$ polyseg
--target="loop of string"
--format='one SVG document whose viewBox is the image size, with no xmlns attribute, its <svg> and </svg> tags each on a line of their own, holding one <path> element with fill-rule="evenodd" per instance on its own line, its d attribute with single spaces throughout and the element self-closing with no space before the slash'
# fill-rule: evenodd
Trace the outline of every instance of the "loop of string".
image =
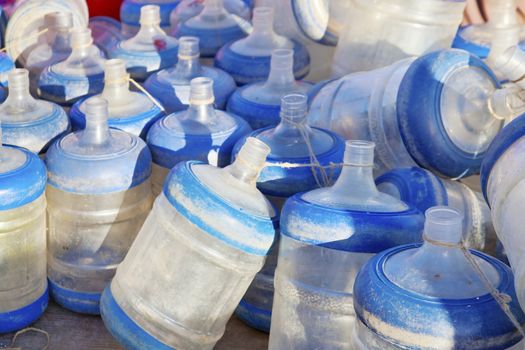
<svg viewBox="0 0 525 350">
<path fill-rule="evenodd" d="M 49 30 L 48 28 L 44 28 L 36 33 L 27 37 L 21 38 L 23 37 L 15 38 L 13 39 L 8 42 L 6 42 L 4 47 L 0 48 L 0 52 L 7 52 L 7 45 L 21 41 L 26 41 L 30 40 L 34 38 L 38 38 L 40 35 L 45 33 Z"/>
<path fill-rule="evenodd" d="M 19 347 L 15 347 L 16 341 L 18 337 L 19 336 L 25 333 L 30 332 L 36 332 L 45 335 L 46 339 L 46 343 L 42 348 L 41 350 L 47 350 L 49 346 L 50 340 L 50 338 L 49 333 L 43 330 L 37 328 L 31 327 L 29 327 L 16 332 L 12 340 L 11 344 L 9 348 L 4 348 L 4 350 L 21 350 L 23 349 Z"/>
<path fill-rule="evenodd" d="M 463 240 L 458 243 L 453 243 L 438 241 L 432 239 L 425 235 L 423 235 L 423 240 L 434 245 L 450 248 L 459 248 L 465 257 L 485 286 L 488 291 L 514 326 L 519 332 L 524 339 L 525 337 L 525 331 L 513 313 L 509 305 L 512 301 L 512 298 L 508 294 L 500 292 L 491 282 L 479 265 L 474 256 L 467 247 Z"/>
</svg>

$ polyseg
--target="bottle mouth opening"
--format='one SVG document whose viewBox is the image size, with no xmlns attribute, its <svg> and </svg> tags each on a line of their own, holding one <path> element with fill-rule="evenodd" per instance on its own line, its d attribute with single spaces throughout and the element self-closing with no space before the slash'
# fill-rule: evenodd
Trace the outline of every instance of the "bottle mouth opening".
<svg viewBox="0 0 525 350">
<path fill-rule="evenodd" d="M 360 140 L 348 140 L 345 144 L 345 163 L 355 166 L 369 167 L 373 167 L 374 163 L 374 155 L 375 143 L 370 141 Z"/>
<path fill-rule="evenodd" d="M 199 42 L 200 44 L 199 38 L 190 36 L 184 36 L 179 39 L 178 57 L 183 59 L 186 58 L 194 58 L 199 57 L 200 53 L 199 46 Z"/>
<path fill-rule="evenodd" d="M 99 124 L 107 119 L 108 115 L 108 102 L 104 98 L 97 96 L 92 97 L 86 100 L 86 124 Z"/>
<path fill-rule="evenodd" d="M 291 49 L 276 49 L 272 51 L 271 58 L 271 67 L 272 69 L 277 68 L 281 69 L 285 68 L 287 69 L 293 67 L 293 50 Z"/>
<path fill-rule="evenodd" d="M 463 215 L 458 210 L 445 206 L 437 206 L 428 209 L 425 213 L 426 220 L 425 223 L 425 238 L 435 244 L 441 243 L 450 244 L 460 244 L 462 237 L 462 227 Z"/>
<path fill-rule="evenodd" d="M 238 155 L 238 159 L 242 159 L 245 163 L 249 163 L 249 165 L 256 167 L 262 167 L 266 161 L 266 158 L 271 151 L 271 148 L 267 144 L 260 140 L 256 138 L 252 137 L 247 137 L 245 144 L 241 148 Z"/>
<path fill-rule="evenodd" d="M 200 77 L 191 80 L 190 85 L 190 104 L 208 104 L 213 103 L 214 99 L 213 84 L 213 80 L 209 78 L 204 77 Z"/>
<path fill-rule="evenodd" d="M 160 24 L 161 20 L 160 15 L 160 7 L 156 5 L 146 5 L 142 7 L 141 6 L 140 19 L 140 23 L 143 24 Z"/>
<path fill-rule="evenodd" d="M 105 82 L 108 83 L 114 82 L 115 80 L 120 79 L 127 76 L 126 66 L 124 61 L 121 59 L 109 59 L 104 64 Z"/>
<path fill-rule="evenodd" d="M 274 9 L 271 7 L 256 7 L 253 11 L 253 16 L 252 20 L 254 28 L 254 29 L 263 28 L 261 29 L 269 28 L 273 28 L 273 23 Z"/>
<path fill-rule="evenodd" d="M 306 119 L 307 112 L 308 108 L 306 95 L 302 94 L 289 94 L 281 97 L 281 118 L 294 122 L 299 122 Z"/>
<path fill-rule="evenodd" d="M 8 84 L 9 88 L 14 89 L 24 89 L 28 87 L 29 83 L 29 72 L 25 69 L 20 68 L 16 68 L 11 70 L 8 74 Z"/>
<path fill-rule="evenodd" d="M 71 28 L 73 26 L 73 22 L 72 13 L 68 12 L 55 11 L 47 14 L 44 18 L 44 21 L 47 28 L 52 27 L 52 28 L 61 29 Z"/>
<path fill-rule="evenodd" d="M 71 32 L 71 46 L 74 48 L 80 48 L 89 47 L 92 43 L 92 34 L 90 29 L 88 28 L 80 28 L 74 27 L 76 28 L 71 29 L 70 34 Z"/>
</svg>

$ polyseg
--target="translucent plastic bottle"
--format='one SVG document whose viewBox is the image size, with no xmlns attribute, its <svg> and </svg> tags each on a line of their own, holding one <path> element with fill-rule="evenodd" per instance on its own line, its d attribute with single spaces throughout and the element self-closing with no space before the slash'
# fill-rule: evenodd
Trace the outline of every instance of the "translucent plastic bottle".
<svg viewBox="0 0 525 350">
<path fill-rule="evenodd" d="M 125 36 L 130 37 L 134 35 L 139 31 L 140 25 L 140 16 L 142 7 L 149 5 L 155 5 L 159 7 L 160 11 L 160 19 L 161 17 L 160 27 L 167 32 L 171 29 L 170 18 L 171 13 L 182 0 L 124 0 L 121 5 L 120 10 L 120 18 L 122 22 L 122 31 Z"/>
<path fill-rule="evenodd" d="M 523 343 L 516 345 L 522 337 L 495 300 L 473 266 L 459 247 L 462 237 L 462 215 L 450 207 L 433 207 L 426 212 L 426 218 L 423 245 L 407 245 L 396 247 L 377 255 L 361 269 L 354 286 L 354 304 L 357 318 L 353 349 L 364 350 L 422 349 L 523 349 Z M 525 316 L 519 307 L 513 285 L 513 274 L 507 266 L 494 258 L 476 251 L 471 251 L 473 258 L 493 286 L 511 298 L 509 309 L 522 325 L 525 321 Z"/>
<path fill-rule="evenodd" d="M 171 12 L 170 20 L 172 31 L 176 29 L 177 25 L 187 20 L 200 14 L 204 8 L 204 1 L 195 2 L 194 0 L 181 0 L 173 12 Z M 224 9 L 232 15 L 237 16 L 239 20 L 243 20 L 247 22 L 251 19 L 252 14 L 251 9 L 252 4 L 249 4 L 249 0 L 223 0 Z"/>
<path fill-rule="evenodd" d="M 92 32 L 93 40 L 96 46 L 102 50 L 107 57 L 111 51 L 119 42 L 123 40 L 124 36 L 122 33 L 122 26 L 120 22 L 115 19 L 111 17 L 103 16 L 97 16 L 93 17 L 90 17 L 88 27 Z"/>
<path fill-rule="evenodd" d="M 363 0 L 350 0 L 351 5 L 346 12 L 345 24 L 338 42 L 332 69 L 333 74 L 338 77 L 350 73 L 370 70 L 386 66 L 406 57 L 417 56 L 440 49 L 445 49 L 451 46 L 458 27 L 462 21 L 466 0 L 379 0 L 375 1 Z"/>
<path fill-rule="evenodd" d="M 231 41 L 243 38 L 246 34 L 241 25 L 246 25 L 240 21 L 238 16 L 233 15 L 224 8 L 224 0 L 204 0 L 204 7 L 200 13 L 178 24 L 172 33 L 178 38 L 185 36 L 191 36 L 198 37 L 200 41 L 201 56 L 206 57 L 214 57 L 218 50 L 227 43 Z"/>
<path fill-rule="evenodd" d="M 262 81 L 267 78 L 270 72 L 271 60 L 271 54 L 274 49 L 293 49 L 294 53 L 293 66 L 293 73 L 297 79 L 302 79 L 308 74 L 310 67 L 310 57 L 306 48 L 300 43 L 276 34 L 273 28 L 273 19 L 274 13 L 272 7 L 256 7 L 253 12 L 253 29 L 249 36 L 247 37 L 227 44 L 218 51 L 215 60 L 215 66 L 224 70 L 230 74 L 238 84 L 245 84 Z"/>
<path fill-rule="evenodd" d="M 366 261 L 374 255 L 386 249 L 402 244 L 420 241 L 423 224 L 423 216 L 417 209 L 377 190 L 372 175 L 374 143 L 365 141 L 347 141 L 344 161 L 347 165 L 342 170 L 337 182 L 332 186 L 294 195 L 287 200 L 281 215 L 281 238 L 277 268 L 275 272 L 275 292 L 272 314 L 269 349 L 351 349 L 349 334 L 355 320 L 352 298 L 352 293 L 355 276 Z"/>
<path fill-rule="evenodd" d="M 355 73 L 330 82 L 320 88 L 312 100 L 309 118 L 310 124 L 336 131 L 346 138 L 357 138 L 375 142 L 376 148 L 378 172 L 381 173 L 389 169 L 419 165 L 445 177 L 465 177 L 477 173 L 489 144 L 503 125 L 503 120 L 495 116 L 489 107 L 490 98 L 500 86 L 493 72 L 479 59 L 463 50 L 450 49 L 433 52 L 416 59 L 405 59 L 390 66 L 368 72 Z"/>
<path fill-rule="evenodd" d="M 51 294 L 57 303 L 72 311 L 98 315 L 100 295 L 105 287 L 113 277 L 118 264 L 122 261 L 151 208 L 152 201 L 150 177 L 151 171 L 151 155 L 144 141 L 137 137 L 116 129 L 109 129 L 107 120 L 108 116 L 107 101 L 97 96 L 87 102 L 87 123 L 85 129 L 67 135 L 52 145 L 47 153 L 46 162 L 49 177 L 46 193 L 48 201 L 48 274 Z"/>
<path fill-rule="evenodd" d="M 414 206 L 423 212 L 434 206 L 448 206 L 460 212 L 463 217 L 463 239 L 471 249 L 484 250 L 487 238 L 496 238 L 490 215 L 490 210 L 486 204 L 482 194 L 474 191 L 464 184 L 457 181 L 442 179 L 427 170 L 417 167 L 411 168 L 399 168 L 388 171 L 376 179 L 378 189 Z"/>
<path fill-rule="evenodd" d="M 213 80 L 213 90 L 215 98 L 215 106 L 219 109 L 225 109 L 227 100 L 236 88 L 235 80 L 225 72 L 219 69 L 210 67 L 203 66 L 200 62 L 199 39 L 195 37 L 182 37 L 179 39 L 178 60 L 177 65 L 173 68 L 163 70 L 150 76 L 143 86 L 157 99 L 162 103 L 167 113 L 171 113 L 181 111 L 188 108 L 189 102 L 190 81 L 195 78 L 200 77 L 206 77 Z"/>
<path fill-rule="evenodd" d="M 87 102 L 91 99 L 100 96 L 108 102 L 109 112 L 108 122 L 109 126 L 125 131 L 131 134 L 145 138 L 149 129 L 153 123 L 165 114 L 162 110 L 149 99 L 145 94 L 140 92 L 130 91 L 129 82 L 129 76 L 126 70 L 125 62 L 120 59 L 111 59 L 104 63 L 105 84 L 104 90 L 96 97 L 92 97 L 78 101 L 70 111 L 70 117 L 74 130 L 83 129 L 86 124 L 85 116 L 87 108 Z"/>
<path fill-rule="evenodd" d="M 268 127 L 254 131 L 249 135 L 264 142 L 270 147 L 271 151 L 267 158 L 266 167 L 262 170 L 257 183 L 259 189 L 280 212 L 287 198 L 297 193 L 311 190 L 322 186 L 332 184 L 340 173 L 340 168 L 329 169 L 331 163 L 338 164 L 342 163 L 344 150 L 344 141 L 334 133 L 318 128 L 311 128 L 306 124 L 307 104 L 307 96 L 299 94 L 290 94 L 282 97 L 281 116 L 281 122 L 275 127 Z M 236 311 L 237 316 L 252 327 L 266 332 L 270 332 L 270 323 L 274 291 L 273 284 L 275 268 L 277 264 L 279 237 L 277 236 L 263 268 L 256 276 Z M 326 178 L 318 168 L 306 166 L 315 162 L 320 166 L 326 167 Z M 242 138 L 234 147 L 234 156 L 246 140 Z M 307 165 L 302 167 L 282 168 L 280 164 Z"/>
<path fill-rule="evenodd" d="M 133 78 L 139 81 L 144 81 L 151 74 L 161 69 L 172 67 L 177 61 L 178 40 L 166 34 L 160 27 L 160 7 L 153 5 L 146 5 L 141 8 L 141 27 L 138 33 L 131 38 L 121 42 L 108 54 L 112 58 L 118 58 L 123 59 L 126 63 L 127 68 Z"/>
<path fill-rule="evenodd" d="M 0 333 L 6 333 L 23 329 L 40 317 L 47 307 L 48 301 L 46 270 L 46 202 L 44 193 L 46 181 L 46 170 L 44 165 L 37 155 L 22 148 L 0 145 L 0 273 L 1 277 L 0 292 Z"/>
<path fill-rule="evenodd" d="M 37 154 L 41 153 L 45 153 L 50 144 L 69 130 L 69 119 L 65 111 L 57 104 L 50 102 L 33 98 L 30 93 L 29 88 L 30 83 L 29 78 L 29 72 L 25 69 L 13 69 L 9 74 L 9 93 L 5 102 L 0 105 L 0 120 L 3 130 L 3 134 L 2 143 L 23 147 Z"/>
<path fill-rule="evenodd" d="M 233 147 L 240 138 L 252 131 L 248 124 L 240 118 L 214 108 L 213 81 L 208 78 L 196 78 L 191 81 L 190 92 L 190 107 L 185 111 L 171 114 L 157 121 L 150 129 L 147 136 L 147 142 L 153 156 L 153 172 L 152 179 L 154 195 L 160 194 L 166 176 L 171 168 L 180 162 L 190 160 L 199 160 L 215 166 L 223 167 L 229 164 Z"/>
<path fill-rule="evenodd" d="M 102 92 L 104 85 L 104 80 L 103 65 L 105 60 L 101 51 L 94 45 L 90 30 L 86 28 L 73 28 L 70 33 L 70 40 L 72 51 L 68 58 L 63 61 L 52 65 L 48 67 L 41 73 L 38 84 L 38 91 L 40 96 L 45 99 L 66 106 L 70 106 L 79 99 L 87 95 L 96 94 Z"/>
<path fill-rule="evenodd" d="M 170 173 L 161 195 L 157 197 L 154 207 L 111 284 L 105 291 L 101 303 L 101 311 L 105 326 L 126 349 L 212 349 L 224 333 L 226 324 L 257 272 L 261 269 L 274 238 L 274 209 L 264 196 L 256 187 L 257 176 L 264 166 L 266 157 L 270 150 L 263 142 L 250 138 L 240 152 L 235 163 L 223 169 L 193 161 L 179 163 Z"/>
<path fill-rule="evenodd" d="M 246 85 L 235 91 L 228 102 L 227 111 L 241 117 L 247 121 L 253 129 L 257 129 L 277 125 L 280 120 L 280 103 L 282 96 L 292 93 L 306 93 L 312 88 L 312 84 L 302 81 L 296 81 L 293 72 L 293 63 L 294 57 L 293 50 L 289 49 L 277 49 L 272 51 L 270 74 L 265 82 L 260 82 Z"/>
</svg>

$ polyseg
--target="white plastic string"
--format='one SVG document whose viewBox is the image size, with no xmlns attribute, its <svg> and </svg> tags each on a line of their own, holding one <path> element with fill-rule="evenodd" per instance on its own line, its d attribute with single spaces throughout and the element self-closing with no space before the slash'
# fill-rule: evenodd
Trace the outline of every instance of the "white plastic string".
<svg viewBox="0 0 525 350">
<path fill-rule="evenodd" d="M 11 344 L 9 348 L 5 348 L 4 350 L 22 350 L 22 348 L 20 347 L 15 347 L 16 339 L 17 341 L 18 336 L 28 332 L 36 332 L 42 334 L 44 334 L 46 338 L 46 343 L 42 348 L 41 350 L 47 350 L 49 346 L 50 340 L 50 338 L 49 333 L 43 330 L 37 328 L 31 327 L 29 327 L 16 332 L 12 340 Z"/>
<path fill-rule="evenodd" d="M 165 108 L 144 88 L 137 82 L 128 75 L 128 81 L 133 85 L 140 91 L 145 94 L 146 97 L 151 100 L 152 103 L 156 105 L 159 109 L 165 112 Z"/>
</svg>

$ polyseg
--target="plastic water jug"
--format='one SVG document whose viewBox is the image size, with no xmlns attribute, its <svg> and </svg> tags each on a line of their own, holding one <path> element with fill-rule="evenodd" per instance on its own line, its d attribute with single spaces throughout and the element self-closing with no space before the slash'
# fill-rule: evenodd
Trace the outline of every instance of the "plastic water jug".
<svg viewBox="0 0 525 350">
<path fill-rule="evenodd" d="M 103 16 L 96 16 L 91 18 L 90 16 L 88 28 L 92 31 L 93 40 L 96 46 L 100 48 L 104 53 L 107 57 L 111 51 L 119 42 L 123 40 L 124 36 L 122 33 L 122 26 L 120 22 L 111 17 Z"/>
<path fill-rule="evenodd" d="M 247 35 L 242 27 L 246 27 L 247 22 L 245 22 L 239 17 L 227 11 L 224 6 L 224 0 L 204 0 L 204 7 L 200 13 L 184 21 L 179 23 L 172 33 L 178 38 L 185 36 L 191 36 L 198 37 L 200 41 L 201 57 L 214 57 L 218 50 L 228 42 L 242 38 Z"/>
<path fill-rule="evenodd" d="M 222 169 L 195 161 L 183 162 L 174 167 L 166 181 L 162 194 L 157 197 L 154 207 L 111 284 L 105 291 L 101 303 L 101 313 L 106 326 L 116 339 L 127 349 L 212 349 L 224 333 L 226 324 L 257 272 L 262 268 L 266 255 L 272 244 L 275 233 L 273 220 L 275 212 L 270 203 L 256 188 L 257 176 L 264 166 L 266 157 L 270 150 L 263 142 L 250 138 L 239 153 L 236 161 L 231 165 Z"/>
<path fill-rule="evenodd" d="M 266 81 L 246 85 L 235 91 L 228 101 L 227 111 L 241 117 L 247 121 L 254 130 L 265 127 L 276 126 L 280 120 L 280 115 L 281 99 L 284 95 L 292 93 L 307 93 L 313 85 L 304 81 L 296 81 L 293 72 L 293 66 L 294 54 L 292 49 L 276 49 L 272 51 L 270 72 Z"/>
<path fill-rule="evenodd" d="M 218 51 L 215 60 L 215 66 L 224 70 L 230 74 L 237 83 L 241 85 L 265 80 L 268 76 L 270 72 L 271 58 L 271 54 L 274 49 L 293 49 L 294 53 L 293 66 L 293 70 L 294 74 L 297 79 L 302 79 L 308 74 L 310 67 L 310 58 L 307 49 L 300 43 L 276 34 L 273 28 L 273 8 L 269 7 L 256 7 L 253 12 L 253 29 L 247 37 L 227 44 Z"/>
<path fill-rule="evenodd" d="M 445 49 L 451 46 L 458 27 L 462 21 L 466 0 L 379 0 L 375 1 L 363 0 L 351 0 L 350 5 L 346 12 L 345 23 L 338 42 L 332 69 L 333 75 L 339 77 L 349 73 L 371 70 L 386 66 L 406 57 L 417 56 L 440 49 Z"/>
<path fill-rule="evenodd" d="M 252 132 L 248 137 L 254 137 L 264 142 L 270 147 L 271 151 L 267 158 L 266 167 L 262 170 L 257 182 L 257 187 L 280 212 L 287 198 L 297 193 L 311 190 L 321 186 L 332 184 L 337 178 L 340 172 L 340 167 L 329 167 L 333 164 L 342 164 L 344 148 L 344 141 L 334 133 L 318 128 L 311 128 L 306 124 L 307 106 L 307 96 L 300 94 L 289 94 L 282 97 L 281 116 L 281 122 L 275 127 L 267 127 Z M 268 333 L 270 329 L 270 323 L 273 300 L 274 284 L 274 274 L 277 263 L 279 237 L 277 236 L 263 268 L 257 275 L 236 310 L 236 315 L 250 326 Z M 234 156 L 245 142 L 244 137 L 236 145 L 234 149 Z M 290 168 L 282 167 L 283 164 L 292 164 Z M 323 167 L 324 174 L 319 167 Z"/>
<path fill-rule="evenodd" d="M 142 92 L 130 91 L 129 82 L 129 76 L 126 70 L 125 62 L 120 59 L 111 59 L 104 63 L 105 86 L 103 92 L 95 97 L 80 100 L 74 104 L 70 111 L 70 117 L 74 129 L 78 130 L 84 128 L 86 124 L 86 113 L 88 101 L 99 96 L 105 99 L 108 103 L 109 111 L 108 122 L 109 126 L 125 131 L 131 134 L 145 138 L 149 129 L 154 122 L 166 114 Z"/>
<path fill-rule="evenodd" d="M 29 91 L 29 72 L 25 69 L 13 69 L 9 74 L 9 93 L 5 102 L 0 105 L 0 120 L 3 130 L 3 134 L 2 143 L 23 147 L 37 154 L 41 153 L 45 153 L 50 144 L 69 130 L 69 120 L 65 111 L 57 104 L 50 102 L 33 98 Z"/>
<path fill-rule="evenodd" d="M 426 216 L 423 245 L 405 245 L 396 247 L 377 255 L 361 269 L 354 285 L 354 304 L 357 317 L 353 349 L 366 350 L 417 349 L 523 349 L 523 344 L 514 347 L 522 338 L 519 332 L 513 325 L 496 301 L 474 267 L 460 247 L 463 226 L 461 213 L 449 207 L 433 207 L 426 212 Z M 513 285 L 513 275 L 508 267 L 496 259 L 477 251 L 470 251 L 472 258 L 486 276 L 489 284 L 511 298 L 509 309 L 522 325 L 525 321 L 525 316 L 519 307 Z"/>
<path fill-rule="evenodd" d="M 39 318 L 47 308 L 48 300 L 48 290 L 46 274 L 46 202 L 44 193 L 46 181 L 46 170 L 43 162 L 33 153 L 18 147 L 0 145 L 0 222 L 2 226 L 0 237 L 0 273 L 2 277 L 2 282 L 0 286 L 0 333 L 13 332 L 24 328 Z"/>
<path fill-rule="evenodd" d="M 352 293 L 355 276 L 366 261 L 379 252 L 398 245 L 420 241 L 423 224 L 423 216 L 417 209 L 377 190 L 374 182 L 372 170 L 374 162 L 374 143 L 366 141 L 347 141 L 344 159 L 345 164 L 337 181 L 333 186 L 294 195 L 288 199 L 282 211 L 280 224 L 281 234 L 278 262 L 274 280 L 275 292 L 272 314 L 269 349 L 350 349 L 349 334 L 355 320 L 352 299 Z"/>
<path fill-rule="evenodd" d="M 155 5 L 159 7 L 160 11 L 160 20 L 161 18 L 160 27 L 167 32 L 171 29 L 170 18 L 171 13 L 182 0 L 124 0 L 121 5 L 120 10 L 120 18 L 122 22 L 122 31 L 125 36 L 130 37 L 134 35 L 139 31 L 141 11 L 142 7 L 149 5 Z"/>
<path fill-rule="evenodd" d="M 416 59 L 405 59 L 390 66 L 368 72 L 355 73 L 327 83 L 312 99 L 309 118 L 310 124 L 339 132 L 344 138 L 358 138 L 375 142 L 378 174 L 392 168 L 420 166 L 446 177 L 465 177 L 478 172 L 486 150 L 503 125 L 503 120 L 496 118 L 489 107 L 490 98 L 500 86 L 492 71 L 479 59 L 465 51 L 451 49 L 433 52 Z"/>
<path fill-rule="evenodd" d="M 215 106 L 219 109 L 225 109 L 227 100 L 236 88 L 235 80 L 225 72 L 219 69 L 201 65 L 200 60 L 199 39 L 196 37 L 182 37 L 179 39 L 178 60 L 177 65 L 173 68 L 163 70 L 150 76 L 143 86 L 158 100 L 162 103 L 167 113 L 171 113 L 181 111 L 188 108 L 189 102 L 190 81 L 195 78 L 200 77 L 206 77 L 213 80 L 213 90 L 215 98 Z"/>
<path fill-rule="evenodd" d="M 46 155 L 48 174 L 47 190 L 49 230 L 48 237 L 48 273 L 51 294 L 57 303 L 72 311 L 89 314 L 98 314 L 100 297 L 103 290 L 113 277 L 118 264 L 122 261 L 150 211 L 152 200 L 150 177 L 151 171 L 151 155 L 144 141 L 137 137 L 116 129 L 108 129 L 108 106 L 104 99 L 97 97 L 88 100 L 86 108 L 87 121 L 85 129 L 67 135 L 53 144 Z"/>
<path fill-rule="evenodd" d="M 144 81 L 151 74 L 161 69 L 172 67 L 177 61 L 178 40 L 166 34 L 160 27 L 160 10 L 158 6 L 152 5 L 146 5 L 141 8 L 141 27 L 138 33 L 131 38 L 121 42 L 108 54 L 112 58 L 118 58 L 123 59 L 126 63 L 127 68 L 133 78 L 139 81 Z"/>
<path fill-rule="evenodd" d="M 86 28 L 75 28 L 70 32 L 71 38 L 70 39 L 72 50 L 70 55 L 65 60 L 47 67 L 41 74 L 38 83 L 39 95 L 45 99 L 66 106 L 70 106 L 84 96 L 101 93 L 104 86 L 104 76 L 103 67 L 105 60 L 101 51 L 94 45 L 90 30 Z"/>
<path fill-rule="evenodd" d="M 154 195 L 160 194 L 166 176 L 171 168 L 180 162 L 190 160 L 199 160 L 215 166 L 224 167 L 230 163 L 232 149 L 237 141 L 243 136 L 252 131 L 248 124 L 241 118 L 214 108 L 213 81 L 208 78 L 193 78 L 190 87 L 190 107 L 185 111 L 172 114 L 162 118 L 153 125 L 147 134 L 147 142 L 153 156 L 153 172 L 152 179 Z"/>
</svg>

